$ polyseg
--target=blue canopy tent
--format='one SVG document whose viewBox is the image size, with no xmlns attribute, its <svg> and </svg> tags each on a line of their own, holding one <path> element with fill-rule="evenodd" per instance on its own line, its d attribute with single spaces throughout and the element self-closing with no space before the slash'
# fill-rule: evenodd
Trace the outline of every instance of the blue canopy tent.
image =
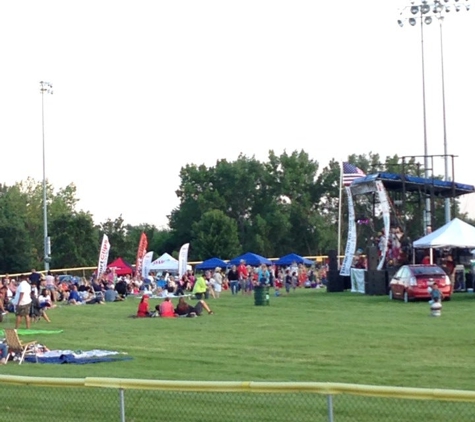
<svg viewBox="0 0 475 422">
<path fill-rule="evenodd" d="M 256 266 L 263 265 L 261 264 L 271 265 L 272 261 L 259 255 L 249 252 L 247 253 L 237 257 L 230 260 L 228 265 L 238 265 L 242 259 L 243 260 L 244 260 L 247 265 Z"/>
<path fill-rule="evenodd" d="M 214 257 L 204 261 L 200 264 L 199 264 L 194 268 L 197 270 L 206 270 L 215 269 L 216 267 L 225 268 L 226 268 L 228 264 L 224 261 L 218 258 Z"/>
<path fill-rule="evenodd" d="M 274 262 L 274 264 L 283 266 L 286 265 L 290 265 L 293 263 L 308 265 L 312 265 L 315 263 L 314 262 L 310 260 L 296 254 L 292 253 L 282 257 L 278 260 Z"/>
</svg>

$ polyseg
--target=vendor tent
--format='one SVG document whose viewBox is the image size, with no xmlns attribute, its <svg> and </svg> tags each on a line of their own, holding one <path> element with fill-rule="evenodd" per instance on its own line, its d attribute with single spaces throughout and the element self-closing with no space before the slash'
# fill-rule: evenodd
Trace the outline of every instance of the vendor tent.
<svg viewBox="0 0 475 422">
<path fill-rule="evenodd" d="M 471 248 L 475 248 L 475 227 L 455 217 L 453 220 L 435 231 L 412 243 L 414 248 L 441 248 L 448 247 Z"/>
<path fill-rule="evenodd" d="M 167 253 L 164 254 L 152 262 L 148 267 L 148 271 L 178 271 L 178 260 L 173 257 Z"/>
<path fill-rule="evenodd" d="M 175 273 L 178 272 L 179 264 L 178 260 L 173 257 L 167 253 L 165 253 L 155 260 L 149 265 L 147 267 L 147 271 L 162 272 L 166 271 Z M 187 265 L 187 271 L 192 269 L 191 265 Z"/>
<path fill-rule="evenodd" d="M 227 264 L 226 262 L 220 259 L 215 257 L 216 258 L 211 258 L 202 262 L 195 267 L 198 270 L 206 270 L 215 269 L 216 267 L 225 268 L 226 268 Z"/>
<path fill-rule="evenodd" d="M 312 265 L 315 263 L 314 262 L 301 256 L 300 256 L 296 254 L 292 253 L 282 257 L 278 260 L 274 262 L 276 265 L 287 266 L 285 265 L 290 265 L 293 263 L 308 265 Z"/>
<path fill-rule="evenodd" d="M 238 265 L 242 259 L 243 260 L 244 260 L 247 265 L 250 265 L 256 267 L 263 264 L 270 265 L 273 263 L 268 259 L 256 254 L 249 252 L 248 252 L 229 261 L 229 265 Z"/>
<path fill-rule="evenodd" d="M 107 269 L 115 269 L 115 273 L 119 276 L 127 275 L 133 273 L 133 269 L 131 265 L 122 259 L 124 258 L 119 257 L 108 265 Z"/>
</svg>

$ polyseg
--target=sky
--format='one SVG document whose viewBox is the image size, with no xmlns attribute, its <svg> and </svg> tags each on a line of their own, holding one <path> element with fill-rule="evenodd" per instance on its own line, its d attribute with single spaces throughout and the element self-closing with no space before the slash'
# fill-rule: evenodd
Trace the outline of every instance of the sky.
<svg viewBox="0 0 475 422">
<path fill-rule="evenodd" d="M 3 146 L 0 182 L 10 185 L 28 179 L 42 180 L 42 105 L 39 81 L 52 82 L 54 95 L 44 95 L 44 132 L 47 180 L 57 189 L 73 183 L 77 186 L 78 208 L 91 212 L 96 223 L 122 216 L 127 224 L 149 223 L 165 228 L 171 210 L 178 206 L 179 169 L 190 163 L 213 166 L 219 158 L 234 161 L 240 153 L 265 161 L 271 148 L 278 154 L 303 149 L 324 168 L 332 159 L 345 160 L 349 154 L 377 153 L 382 157 L 424 155 L 420 25 L 399 27 L 396 20 L 408 17 L 410 1 L 382 0 L 324 2 L 295 0 L 89 1 L 26 1 L 0 2 L 0 28 L 1 50 L 0 141 Z M 475 54 L 470 45 L 475 38 L 475 10 L 457 12 L 445 13 L 443 39 L 447 151 L 455 156 L 455 181 L 474 185 L 473 158 L 475 87 Z M 424 27 L 427 146 L 428 154 L 444 154 L 440 29 L 438 21 Z M 463 197 L 461 210 L 475 217 L 475 194 Z M 434 173 L 444 174 L 443 158 L 435 158 Z"/>
</svg>

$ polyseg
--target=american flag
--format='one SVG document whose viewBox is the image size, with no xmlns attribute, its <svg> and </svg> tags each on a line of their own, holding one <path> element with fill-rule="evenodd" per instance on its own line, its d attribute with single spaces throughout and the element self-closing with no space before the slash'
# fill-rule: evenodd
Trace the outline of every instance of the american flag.
<svg viewBox="0 0 475 422">
<path fill-rule="evenodd" d="M 353 181 L 358 178 L 366 176 L 366 175 L 362 170 L 355 166 L 347 162 L 343 162 L 343 176 L 342 178 L 343 186 L 350 186 Z"/>
</svg>

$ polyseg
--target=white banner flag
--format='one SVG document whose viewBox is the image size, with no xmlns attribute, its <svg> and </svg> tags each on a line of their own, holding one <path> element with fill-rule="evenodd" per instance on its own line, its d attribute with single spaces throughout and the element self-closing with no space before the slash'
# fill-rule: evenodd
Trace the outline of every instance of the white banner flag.
<svg viewBox="0 0 475 422">
<path fill-rule="evenodd" d="M 390 210 L 389 203 L 386 191 L 382 182 L 378 180 L 376 182 L 376 186 L 382 214 L 384 225 L 384 239 L 383 248 L 381 252 L 380 261 L 378 265 L 377 270 L 381 270 L 383 267 L 388 248 L 388 240 L 390 229 Z"/>
<path fill-rule="evenodd" d="M 101 247 L 99 253 L 99 257 L 97 273 L 97 279 L 101 279 L 100 278 L 105 272 L 107 268 L 108 256 L 109 258 L 110 245 L 108 237 L 105 233 L 103 236 Z"/>
<path fill-rule="evenodd" d="M 178 268 L 179 272 L 179 276 L 180 278 L 186 273 L 187 269 L 187 261 L 188 257 L 189 243 L 185 243 L 181 248 L 179 254 L 179 260 L 178 258 L 179 264 Z"/>
<path fill-rule="evenodd" d="M 151 264 L 153 256 L 153 251 L 149 251 L 151 252 L 147 252 L 144 257 L 142 263 L 142 278 L 144 278 L 148 276 L 150 264 Z"/>
<path fill-rule="evenodd" d="M 356 248 L 357 238 L 354 204 L 350 187 L 346 185 L 345 189 L 347 194 L 348 200 L 348 235 L 344 258 L 340 271 L 340 275 L 345 276 L 350 276 L 351 272 L 351 268 Z"/>
</svg>

